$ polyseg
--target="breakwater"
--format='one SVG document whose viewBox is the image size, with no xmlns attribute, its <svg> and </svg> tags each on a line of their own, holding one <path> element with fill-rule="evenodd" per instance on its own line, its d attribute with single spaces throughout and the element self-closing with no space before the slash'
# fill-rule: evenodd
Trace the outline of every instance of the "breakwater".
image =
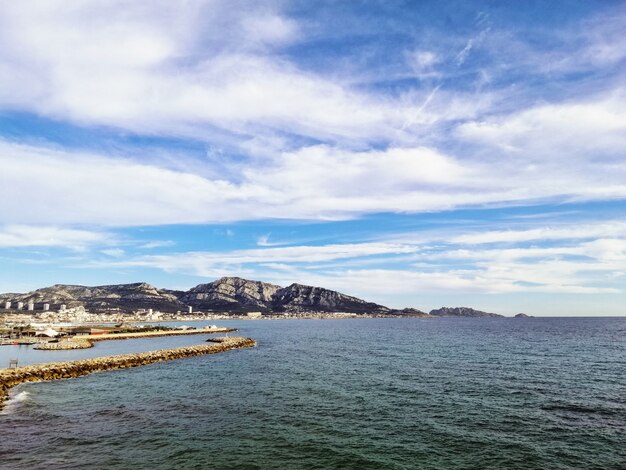
<svg viewBox="0 0 626 470">
<path fill-rule="evenodd" d="M 9 390 L 16 385 L 27 382 L 34 382 L 72 378 L 107 370 L 130 368 L 160 362 L 223 352 L 228 350 L 255 346 L 256 342 L 250 338 L 240 337 L 222 337 L 211 339 L 210 344 L 167 349 L 138 353 L 109 356 L 90 359 L 49 363 L 6 369 L 0 369 L 0 409 L 8 395 Z"/>
<path fill-rule="evenodd" d="M 62 340 L 58 342 L 53 342 L 41 343 L 35 346 L 34 349 L 41 350 L 64 350 L 85 349 L 93 347 L 93 343 L 86 339 L 75 339 L 71 338 L 73 339 Z"/>
<path fill-rule="evenodd" d="M 114 340 L 121 340 L 143 338 L 200 334 L 227 333 L 237 331 L 235 328 L 217 327 L 209 327 L 197 329 L 137 332 L 76 336 L 53 343 L 54 342 L 41 343 L 35 347 L 35 349 L 44 350 L 64 350 L 85 349 L 93 347 L 93 342 L 97 341 Z"/>
<path fill-rule="evenodd" d="M 91 341 L 115 340 L 154 337 L 171 336 L 218 333 L 225 333 L 237 331 L 235 328 L 217 327 L 209 327 L 205 328 L 178 330 L 153 331 L 143 332 L 118 333 L 91 335 L 83 337 Z"/>
</svg>

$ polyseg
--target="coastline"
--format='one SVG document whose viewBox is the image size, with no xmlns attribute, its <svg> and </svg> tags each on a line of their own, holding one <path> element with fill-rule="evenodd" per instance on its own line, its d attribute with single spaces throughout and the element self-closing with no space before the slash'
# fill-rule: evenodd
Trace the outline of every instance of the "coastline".
<svg viewBox="0 0 626 470">
<path fill-rule="evenodd" d="M 96 372 L 142 366 L 159 362 L 224 352 L 229 350 L 256 346 L 256 341 L 250 338 L 242 337 L 220 337 L 209 339 L 210 344 L 136 353 L 100 357 L 96 358 L 61 362 L 55 362 L 25 366 L 8 369 L 0 369 L 0 409 L 2 409 L 12 387 L 27 382 L 37 382 L 79 377 Z"/>
</svg>

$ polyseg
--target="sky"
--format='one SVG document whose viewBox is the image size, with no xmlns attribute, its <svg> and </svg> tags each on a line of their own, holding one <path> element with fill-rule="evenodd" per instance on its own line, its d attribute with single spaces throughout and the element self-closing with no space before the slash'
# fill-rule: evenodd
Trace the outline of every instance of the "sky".
<svg viewBox="0 0 626 470">
<path fill-rule="evenodd" d="M 213 1 L 193 0 L 117 1 L 32 0 L 0 3 L 0 292 L 23 292 L 58 283 L 93 285 L 146 281 L 158 287 L 185 289 L 228 275 L 287 285 L 295 282 L 326 287 L 392 307 L 415 307 L 426 311 L 443 306 L 468 306 L 504 315 L 626 315 L 626 2 L 605 0 L 533 1 Z"/>
</svg>

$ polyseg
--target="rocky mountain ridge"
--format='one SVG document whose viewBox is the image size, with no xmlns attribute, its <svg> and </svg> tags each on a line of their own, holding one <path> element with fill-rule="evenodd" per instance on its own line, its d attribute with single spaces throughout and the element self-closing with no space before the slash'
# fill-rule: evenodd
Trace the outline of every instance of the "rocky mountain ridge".
<svg viewBox="0 0 626 470">
<path fill-rule="evenodd" d="M 35 310 L 42 310 L 46 303 L 52 311 L 63 305 L 69 308 L 82 306 L 92 312 L 116 312 L 129 313 L 142 309 L 151 309 L 167 313 L 186 312 L 190 306 L 194 312 L 243 314 L 251 312 L 259 312 L 265 314 L 342 313 L 424 317 L 429 315 L 417 309 L 409 308 L 398 310 L 324 288 L 304 285 L 296 283 L 283 287 L 274 284 L 234 277 L 224 277 L 212 282 L 201 284 L 186 291 L 160 289 L 146 283 L 95 286 L 67 285 L 59 284 L 22 294 L 0 294 L 0 308 L 5 306 L 5 302 L 11 302 L 11 308 L 15 309 L 19 301 L 25 306 L 32 301 Z M 431 311 L 432 316 L 500 316 L 462 307 L 453 309 L 445 308 Z"/>
<path fill-rule="evenodd" d="M 263 282 L 248 280 L 237 277 L 224 277 L 213 282 L 199 285 L 186 291 L 178 291 L 158 288 L 146 283 L 95 286 L 67 285 L 58 284 L 23 294 L 0 294 L 0 302 L 11 302 L 12 308 L 16 308 L 18 301 L 25 306 L 32 301 L 36 310 L 41 310 L 46 303 L 53 311 L 63 305 L 69 308 L 81 306 L 93 312 L 119 311 L 128 313 L 141 309 L 152 309 L 164 312 L 187 312 L 190 306 L 194 311 L 235 313 L 260 312 L 264 314 L 284 313 L 332 312 L 366 314 L 385 314 L 392 311 L 389 308 L 324 288 L 295 284 L 285 287 Z"/>
</svg>

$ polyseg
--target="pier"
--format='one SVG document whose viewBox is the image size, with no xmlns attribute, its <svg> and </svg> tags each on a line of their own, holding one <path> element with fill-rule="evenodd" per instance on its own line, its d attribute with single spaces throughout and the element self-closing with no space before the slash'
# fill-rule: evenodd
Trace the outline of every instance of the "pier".
<svg viewBox="0 0 626 470">
<path fill-rule="evenodd" d="M 130 368 L 160 362 L 223 352 L 233 349 L 253 347 L 257 345 L 253 339 L 242 337 L 220 337 L 211 339 L 209 344 L 129 354 L 107 356 L 96 358 L 72 361 L 58 362 L 18 367 L 7 369 L 0 369 L 0 409 L 8 396 L 9 390 L 16 385 L 27 382 L 36 382 L 72 378 L 107 370 Z"/>
</svg>

